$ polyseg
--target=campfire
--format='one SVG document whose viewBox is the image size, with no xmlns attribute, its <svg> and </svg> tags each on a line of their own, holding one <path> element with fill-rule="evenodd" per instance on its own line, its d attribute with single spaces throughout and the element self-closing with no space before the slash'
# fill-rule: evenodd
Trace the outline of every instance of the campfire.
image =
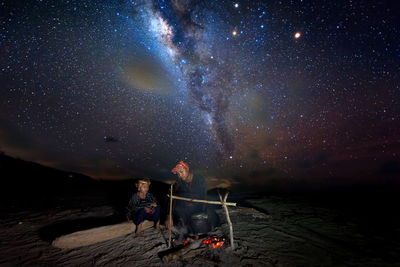
<svg viewBox="0 0 400 267">
<path fill-rule="evenodd" d="M 182 244 L 168 251 L 164 251 L 160 256 L 165 263 L 172 261 L 170 260 L 190 258 L 202 253 L 205 251 L 210 250 L 219 249 L 223 249 L 227 243 L 227 239 L 225 237 L 211 236 L 206 236 L 197 240 L 195 239 L 191 239 L 183 241 Z"/>
<path fill-rule="evenodd" d="M 233 236 L 233 227 L 230 219 L 229 212 L 227 206 L 236 206 L 236 203 L 234 203 L 226 202 L 229 192 L 226 193 L 224 197 L 223 198 L 219 191 L 218 192 L 218 196 L 219 194 L 220 201 L 213 201 L 194 199 L 176 196 L 173 195 L 173 184 L 171 184 L 170 191 L 170 195 L 168 195 L 170 198 L 170 213 L 169 215 L 171 219 L 172 217 L 172 204 L 173 199 L 183 200 L 185 201 L 203 203 L 221 205 L 224 209 L 226 217 L 227 222 L 229 227 L 230 235 L 230 244 L 233 251 L 235 248 Z M 171 231 L 171 227 L 169 230 L 169 234 L 168 247 L 171 248 L 171 242 L 172 238 Z M 172 225 L 172 221 L 170 221 L 171 226 Z M 224 239 L 224 241 L 222 244 L 226 241 Z"/>
<path fill-rule="evenodd" d="M 214 249 L 218 248 L 223 247 L 226 241 L 226 238 L 222 237 L 211 236 L 202 242 L 204 245 L 208 245 Z"/>
<path fill-rule="evenodd" d="M 201 240 L 202 240 L 201 246 L 215 249 L 219 248 L 224 247 L 225 244 L 227 239 L 224 237 L 219 237 L 214 235 L 212 236 L 207 236 L 200 239 Z M 196 240 L 192 239 L 194 240 L 185 240 L 182 242 L 182 246 L 185 246 Z"/>
<path fill-rule="evenodd" d="M 169 232 L 168 245 L 169 249 L 165 251 L 159 252 L 158 254 L 164 263 L 167 263 L 173 260 L 180 259 L 190 258 L 200 254 L 205 251 L 209 250 L 218 249 L 224 248 L 224 245 L 228 243 L 225 237 L 210 236 L 202 238 L 189 240 L 184 242 L 178 246 L 174 247 L 171 246 L 172 242 L 172 236 L 171 231 L 172 227 L 170 227 Z M 227 223 L 229 227 L 230 249 L 235 251 L 235 247 L 233 235 L 233 228 L 232 223 L 230 219 L 228 208 L 227 206 L 236 206 L 236 203 L 231 203 L 226 201 L 228 196 L 229 192 L 226 192 L 223 198 L 219 191 L 218 194 L 221 201 L 215 201 L 196 199 L 192 199 L 173 195 L 173 184 L 171 184 L 170 191 L 170 211 L 169 215 L 171 219 L 170 223 L 172 226 L 172 209 L 173 199 L 181 200 L 185 201 L 202 203 L 218 205 L 222 205 L 225 212 L 226 218 Z"/>
</svg>

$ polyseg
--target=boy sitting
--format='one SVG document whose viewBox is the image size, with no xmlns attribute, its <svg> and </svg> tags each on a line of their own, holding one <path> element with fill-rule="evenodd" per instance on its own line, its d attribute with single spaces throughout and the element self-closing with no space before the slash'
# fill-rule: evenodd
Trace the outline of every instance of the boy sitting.
<svg viewBox="0 0 400 267">
<path fill-rule="evenodd" d="M 160 231 L 159 225 L 160 213 L 160 206 L 158 206 L 155 197 L 150 193 L 148 193 L 150 183 L 151 183 L 149 179 L 141 179 L 136 182 L 137 191 L 138 192 L 134 193 L 128 205 L 127 210 L 127 218 L 133 221 L 136 226 L 136 236 L 141 236 L 142 224 L 144 220 L 154 221 L 156 230 Z"/>
</svg>

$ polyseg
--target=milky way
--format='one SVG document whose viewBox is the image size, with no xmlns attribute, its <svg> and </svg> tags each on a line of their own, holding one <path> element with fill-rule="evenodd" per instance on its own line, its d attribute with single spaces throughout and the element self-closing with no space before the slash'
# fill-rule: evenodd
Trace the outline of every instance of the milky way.
<svg viewBox="0 0 400 267">
<path fill-rule="evenodd" d="M 219 41 L 212 35 L 216 13 L 213 17 L 210 9 L 206 9 L 208 3 L 192 2 L 186 2 L 172 1 L 170 4 L 165 1 L 158 1 L 153 4 L 146 13 L 150 13 L 152 29 L 158 34 L 159 39 L 165 47 L 174 62 L 179 65 L 184 80 L 187 93 L 194 104 L 203 112 L 204 120 L 209 126 L 211 133 L 219 151 L 223 155 L 232 155 L 234 146 L 225 118 L 229 104 L 229 99 L 233 89 L 233 78 L 230 74 L 228 68 L 222 65 L 223 58 L 214 58 L 213 54 L 214 45 Z"/>
<path fill-rule="evenodd" d="M 211 183 L 266 185 L 268 181 L 302 181 L 325 184 L 358 179 L 382 181 L 398 173 L 399 167 L 400 64 L 398 14 L 396 6 L 384 1 L 207 1 L 96 1 L 30 2 L 6 1 L 1 3 L 1 47 L 0 150 L 8 154 L 66 170 L 82 172 L 97 178 L 115 179 L 143 175 L 166 179 L 172 166 L 179 160 L 186 160 Z"/>
</svg>

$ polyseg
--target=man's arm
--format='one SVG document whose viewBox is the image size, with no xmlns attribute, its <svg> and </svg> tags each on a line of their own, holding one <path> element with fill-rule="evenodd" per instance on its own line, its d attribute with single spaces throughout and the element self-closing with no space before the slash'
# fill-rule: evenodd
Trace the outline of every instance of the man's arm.
<svg viewBox="0 0 400 267">
<path fill-rule="evenodd" d="M 196 177 L 195 188 L 191 188 L 193 189 L 193 193 L 195 194 L 197 198 L 201 199 L 205 199 L 206 193 L 207 190 L 205 181 L 204 177 L 200 175 L 196 175 Z"/>
<path fill-rule="evenodd" d="M 196 188 L 195 194 L 195 198 L 202 200 L 206 200 L 206 197 L 207 189 L 204 177 L 200 175 L 197 175 Z M 203 211 L 205 210 L 206 206 L 205 204 L 204 204 L 196 203 L 201 206 Z"/>
<path fill-rule="evenodd" d="M 200 180 L 199 182 L 200 184 L 199 188 L 200 187 L 199 193 L 201 198 L 199 198 L 205 200 L 206 198 L 207 193 L 207 189 L 205 179 L 203 176 L 199 176 Z"/>
</svg>

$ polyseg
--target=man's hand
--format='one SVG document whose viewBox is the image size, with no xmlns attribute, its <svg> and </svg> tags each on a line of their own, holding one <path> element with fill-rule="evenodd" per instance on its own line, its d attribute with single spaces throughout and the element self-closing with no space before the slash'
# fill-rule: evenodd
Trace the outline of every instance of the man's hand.
<svg viewBox="0 0 400 267">
<path fill-rule="evenodd" d="M 169 231 L 170 227 L 174 226 L 173 225 L 173 221 L 172 219 L 168 214 L 165 221 L 166 230 L 167 228 Z"/>
<path fill-rule="evenodd" d="M 153 207 L 157 207 L 157 205 L 154 201 L 154 203 L 149 204 Z"/>
</svg>

